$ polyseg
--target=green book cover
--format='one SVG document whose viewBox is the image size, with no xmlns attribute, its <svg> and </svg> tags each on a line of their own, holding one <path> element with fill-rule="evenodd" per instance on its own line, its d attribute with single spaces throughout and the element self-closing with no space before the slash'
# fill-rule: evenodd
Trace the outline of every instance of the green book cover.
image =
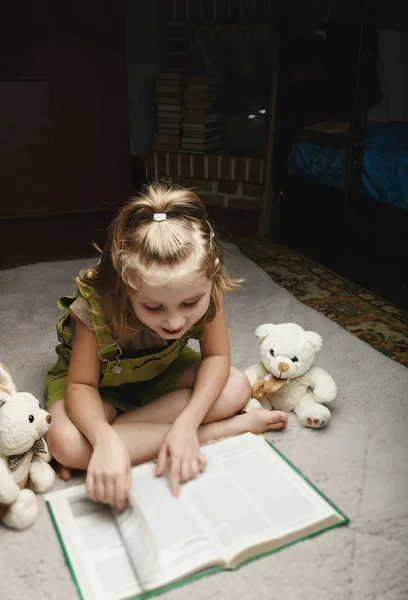
<svg viewBox="0 0 408 600">
<path fill-rule="evenodd" d="M 292 545 L 348 523 L 349 519 L 274 446 L 262 436 L 244 434 L 205 446 L 203 450 L 208 459 L 207 470 L 196 479 L 183 485 L 179 500 L 171 496 L 166 478 L 156 478 L 151 463 L 133 468 L 130 507 L 123 514 L 87 499 L 84 485 L 76 486 L 46 495 L 46 505 L 79 596 L 83 600 L 103 599 L 144 599 L 226 569 L 235 569 Z M 115 583 L 115 563 L 124 571 Z"/>
</svg>

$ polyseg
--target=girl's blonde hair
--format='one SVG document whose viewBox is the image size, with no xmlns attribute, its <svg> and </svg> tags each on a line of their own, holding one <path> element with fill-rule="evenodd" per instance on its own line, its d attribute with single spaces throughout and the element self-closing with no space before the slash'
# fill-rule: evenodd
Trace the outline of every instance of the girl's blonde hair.
<svg viewBox="0 0 408 600">
<path fill-rule="evenodd" d="M 100 260 L 94 268 L 81 273 L 77 279 L 78 283 L 89 287 L 100 302 L 105 318 L 111 330 L 120 339 L 128 339 L 137 332 L 140 326 L 134 314 L 128 293 L 129 289 L 136 290 L 156 267 L 175 267 L 192 256 L 196 256 L 198 265 L 197 275 L 207 277 L 212 283 L 209 307 L 201 322 L 208 322 L 214 318 L 221 299 L 226 292 L 234 290 L 240 282 L 229 277 L 225 271 L 223 245 L 208 220 L 204 205 L 193 190 L 179 187 L 171 187 L 156 183 L 148 186 L 137 196 L 129 200 L 121 209 L 114 219 L 108 231 L 108 240 Z M 157 214 L 165 215 L 161 221 Z"/>
</svg>

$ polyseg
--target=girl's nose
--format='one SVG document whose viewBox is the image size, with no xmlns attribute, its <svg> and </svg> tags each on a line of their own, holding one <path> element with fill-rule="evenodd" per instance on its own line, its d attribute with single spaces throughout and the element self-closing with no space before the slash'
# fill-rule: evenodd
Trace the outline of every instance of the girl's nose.
<svg viewBox="0 0 408 600">
<path fill-rule="evenodd" d="M 176 315 L 169 317 L 166 321 L 166 329 L 173 330 L 177 330 L 184 326 L 185 321 L 184 317 L 180 315 Z"/>
</svg>

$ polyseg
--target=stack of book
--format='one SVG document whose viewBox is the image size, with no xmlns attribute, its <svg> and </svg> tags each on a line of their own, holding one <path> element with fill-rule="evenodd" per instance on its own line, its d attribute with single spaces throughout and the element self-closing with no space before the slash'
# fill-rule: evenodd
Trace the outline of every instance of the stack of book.
<svg viewBox="0 0 408 600">
<path fill-rule="evenodd" d="M 181 104 L 182 98 L 182 81 L 180 73 L 158 73 L 156 80 L 156 133 L 154 146 L 154 150 L 171 151 L 176 151 L 180 149 L 180 135 L 182 108 Z"/>
<path fill-rule="evenodd" d="M 184 97 L 184 117 L 182 129 L 181 149 L 186 152 L 201 153 L 213 153 L 218 152 L 221 148 L 222 140 L 224 132 L 224 125 L 221 117 L 217 111 L 217 97 L 219 93 L 220 85 L 220 79 L 212 76 L 200 75 L 188 75 L 185 80 Z"/>
</svg>

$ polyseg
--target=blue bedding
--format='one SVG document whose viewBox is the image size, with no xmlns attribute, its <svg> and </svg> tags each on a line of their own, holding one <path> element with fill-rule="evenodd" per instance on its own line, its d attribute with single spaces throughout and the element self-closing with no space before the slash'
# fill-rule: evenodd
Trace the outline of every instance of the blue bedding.
<svg viewBox="0 0 408 600">
<path fill-rule="evenodd" d="M 408 209 L 408 123 L 395 123 L 377 124 L 367 128 L 361 183 L 362 187 L 361 193 L 384 203 Z M 346 151 L 339 148 L 325 147 L 318 143 L 307 141 L 297 141 L 293 146 L 289 166 L 295 175 L 307 178 L 326 186 L 340 188 L 344 187 Z"/>
</svg>

